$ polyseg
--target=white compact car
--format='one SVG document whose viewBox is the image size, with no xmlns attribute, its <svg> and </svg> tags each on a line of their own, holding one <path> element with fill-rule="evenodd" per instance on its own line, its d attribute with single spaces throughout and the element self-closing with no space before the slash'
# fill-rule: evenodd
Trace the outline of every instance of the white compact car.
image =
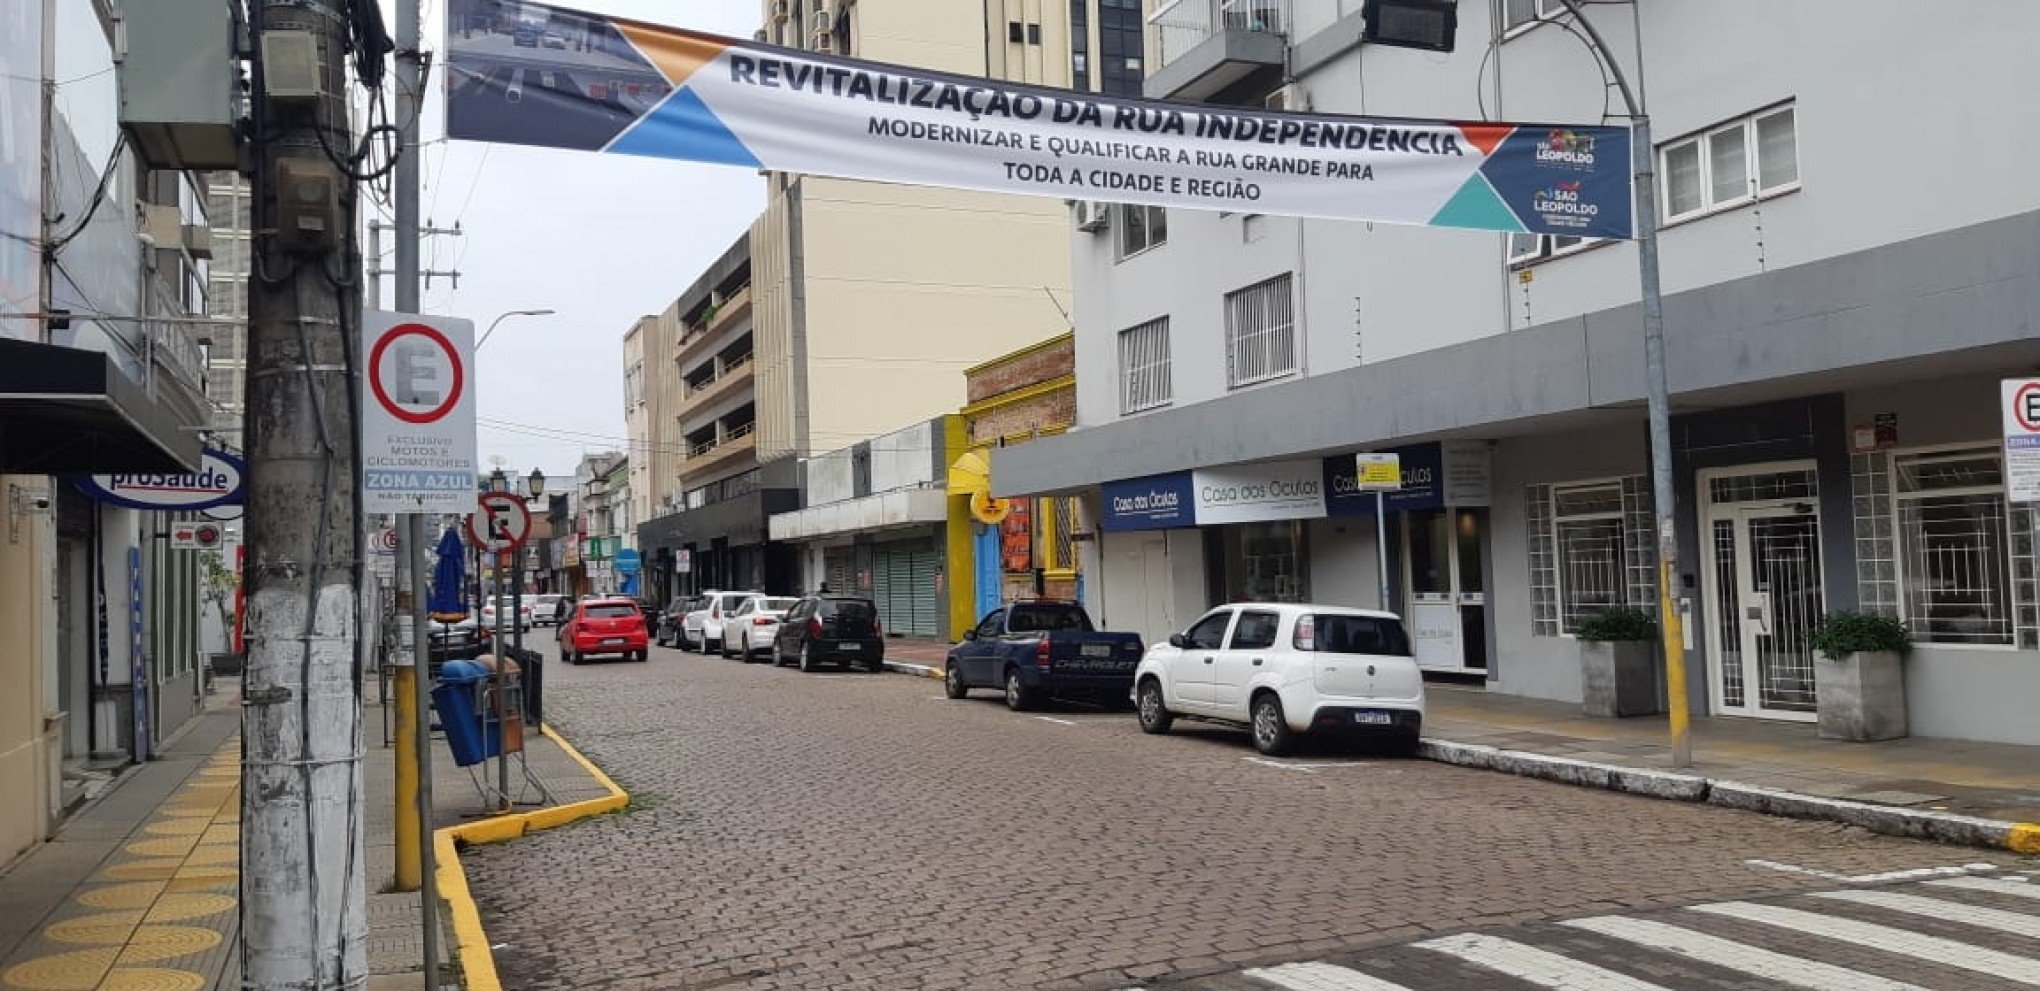
<svg viewBox="0 0 2040 991">
<path fill-rule="evenodd" d="M 687 647 L 697 647 L 703 654 L 718 653 L 723 650 L 725 628 L 730 617 L 746 600 L 758 596 L 757 592 L 736 592 L 710 591 L 704 593 L 700 606 L 687 614 L 683 624 L 683 639 Z"/>
<path fill-rule="evenodd" d="M 1150 648 L 1136 669 L 1133 696 L 1144 732 L 1165 733 L 1178 716 L 1248 726 L 1256 749 L 1273 756 L 1288 752 L 1302 733 L 1352 732 L 1389 737 L 1403 753 L 1415 750 L 1425 714 L 1425 688 L 1400 618 L 1388 613 L 1310 604 L 1236 603 L 1210 610 L 1186 631 Z"/>
<path fill-rule="evenodd" d="M 722 643 L 722 656 L 739 658 L 747 662 L 752 661 L 758 653 L 772 650 L 782 620 L 787 612 L 800 600 L 796 598 L 755 596 L 746 600 L 725 621 Z"/>
<path fill-rule="evenodd" d="M 532 625 L 531 597 L 527 596 L 519 601 L 512 613 L 518 629 L 530 629 Z M 497 611 L 499 603 L 492 597 L 484 602 L 480 610 L 480 623 L 487 628 L 498 629 Z"/>
</svg>

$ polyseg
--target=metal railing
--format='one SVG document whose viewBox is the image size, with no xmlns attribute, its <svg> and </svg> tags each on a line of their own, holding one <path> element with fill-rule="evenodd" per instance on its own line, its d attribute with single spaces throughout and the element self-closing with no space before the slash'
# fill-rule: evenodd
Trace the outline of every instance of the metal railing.
<svg viewBox="0 0 2040 991">
<path fill-rule="evenodd" d="M 1263 32 L 1287 36 L 1292 29 L 1291 0 L 1170 0 L 1149 16 L 1148 23 L 1155 28 L 1156 67 L 1165 66 L 1201 44 L 1219 30 Z"/>
</svg>

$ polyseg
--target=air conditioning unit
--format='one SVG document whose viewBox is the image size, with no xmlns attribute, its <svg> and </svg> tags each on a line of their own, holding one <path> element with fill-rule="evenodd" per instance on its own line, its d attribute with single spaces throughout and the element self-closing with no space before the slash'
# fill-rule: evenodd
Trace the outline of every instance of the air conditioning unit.
<svg viewBox="0 0 2040 991">
<path fill-rule="evenodd" d="M 148 240 L 154 248 L 176 251 L 182 247 L 183 239 L 182 215 L 176 205 L 138 204 L 137 234 Z"/>
<path fill-rule="evenodd" d="M 835 53 L 835 40 L 831 34 L 822 33 L 815 35 L 812 46 L 812 50 L 818 53 Z"/>
<path fill-rule="evenodd" d="M 1090 233 L 1097 233 L 1106 230 L 1109 225 L 1109 204 L 1100 201 L 1078 200 L 1075 204 L 1076 226 L 1079 231 Z"/>
<path fill-rule="evenodd" d="M 816 9 L 813 18 L 813 30 L 816 35 L 826 35 L 833 29 L 833 15 L 826 9 Z"/>
<path fill-rule="evenodd" d="M 790 20 L 790 0 L 774 0 L 772 8 L 772 19 L 775 24 L 782 24 Z"/>
<path fill-rule="evenodd" d="M 195 259 L 209 260 L 213 258 L 213 249 L 211 227 L 206 225 L 184 225 L 182 229 L 182 239 L 185 250 Z"/>
</svg>

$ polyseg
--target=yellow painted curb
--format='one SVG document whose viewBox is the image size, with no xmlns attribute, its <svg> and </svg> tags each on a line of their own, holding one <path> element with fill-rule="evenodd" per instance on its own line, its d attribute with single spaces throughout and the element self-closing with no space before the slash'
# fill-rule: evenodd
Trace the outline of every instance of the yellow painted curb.
<svg viewBox="0 0 2040 991">
<path fill-rule="evenodd" d="M 2024 854 L 2040 854 L 2040 823 L 2016 823 L 2008 830 L 2004 841 L 2007 849 Z"/>
<path fill-rule="evenodd" d="M 467 991 L 503 991 L 491 948 L 458 855 L 459 843 L 482 844 L 508 841 L 535 832 L 624 808 L 629 804 L 629 794 L 548 725 L 540 729 L 610 793 L 604 797 L 523 813 L 512 813 L 434 831 L 435 879 L 440 899 L 450 908 L 454 947 Z"/>
</svg>

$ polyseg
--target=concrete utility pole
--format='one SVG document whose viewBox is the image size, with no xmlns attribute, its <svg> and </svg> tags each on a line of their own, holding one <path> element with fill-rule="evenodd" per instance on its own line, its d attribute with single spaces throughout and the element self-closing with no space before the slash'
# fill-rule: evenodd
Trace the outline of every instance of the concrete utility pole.
<svg viewBox="0 0 2040 991">
<path fill-rule="evenodd" d="M 1632 122 L 1632 164 L 1635 193 L 1635 222 L 1638 244 L 1648 400 L 1648 424 L 1657 543 L 1659 625 L 1666 662 L 1668 718 L 1674 767 L 1691 766 L 1690 714 L 1683 627 L 1679 609 L 1675 491 L 1669 423 L 1669 401 L 1657 234 L 1657 206 L 1655 186 L 1655 154 L 1650 123 L 1640 84 L 1634 90 L 1607 42 L 1583 12 L 1581 0 L 1563 0 L 1612 76 Z M 1632 6 L 1637 21 L 1639 74 L 1641 65 L 1640 16 Z"/>
<path fill-rule="evenodd" d="M 344 164 L 356 146 L 345 101 L 348 13 L 341 0 L 262 0 L 251 9 L 255 54 L 251 108 L 255 262 L 250 280 L 245 434 L 248 454 L 247 569 L 248 622 L 243 721 L 241 889 L 244 904 L 241 986 L 262 991 L 352 991 L 367 982 L 363 780 L 356 574 L 362 548 L 357 513 L 358 470 L 352 372 L 359 322 L 359 290 L 352 286 L 355 189 Z"/>
</svg>

